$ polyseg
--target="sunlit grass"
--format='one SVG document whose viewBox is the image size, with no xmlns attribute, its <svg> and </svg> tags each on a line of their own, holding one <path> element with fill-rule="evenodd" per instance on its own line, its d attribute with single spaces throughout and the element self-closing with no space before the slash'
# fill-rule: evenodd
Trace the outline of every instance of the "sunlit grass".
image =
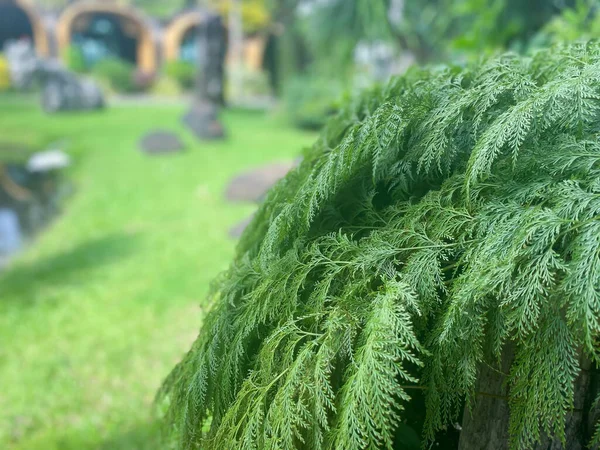
<svg viewBox="0 0 600 450">
<path fill-rule="evenodd" d="M 35 105 L 0 99 L 0 141 L 35 143 L 63 139 L 66 150 L 74 157 L 75 166 L 69 175 L 75 183 L 77 193 L 66 203 L 64 214 L 49 227 L 0 278 L 0 448 L 39 449 L 158 449 L 157 432 L 150 417 L 153 395 L 167 373 L 189 347 L 197 333 L 203 314 L 202 304 L 211 279 L 228 265 L 235 244 L 227 236 L 228 229 L 251 212 L 253 207 L 226 205 L 221 194 L 229 177 L 242 169 L 267 161 L 292 158 L 315 137 L 285 127 L 280 120 L 268 115 L 235 111 L 223 115 L 230 137 L 223 143 L 198 143 L 179 125 L 183 107 L 118 107 L 99 113 L 44 116 Z M 156 157 L 144 156 L 136 146 L 141 135 L 154 127 L 177 131 L 189 146 L 185 154 Z"/>
</svg>

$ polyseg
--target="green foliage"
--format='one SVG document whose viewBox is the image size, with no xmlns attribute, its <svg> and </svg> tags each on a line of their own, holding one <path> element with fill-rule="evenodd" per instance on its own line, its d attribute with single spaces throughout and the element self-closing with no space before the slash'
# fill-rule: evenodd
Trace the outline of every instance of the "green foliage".
<svg viewBox="0 0 600 450">
<path fill-rule="evenodd" d="M 467 59 L 480 56 L 482 52 L 491 54 L 499 49 L 513 48 L 518 43 L 526 42 L 552 18 L 563 5 L 545 0 L 364 0 L 333 0 L 325 2 L 316 2 L 312 12 L 305 17 L 303 30 L 313 52 L 322 64 L 331 66 L 339 73 L 340 65 L 352 64 L 353 50 L 359 41 L 386 40 L 400 44 L 402 48 L 410 52 L 421 62 Z M 274 0 L 280 4 L 294 3 L 294 0 Z"/>
<path fill-rule="evenodd" d="M 129 0 L 126 2 L 142 10 L 147 14 L 156 17 L 166 19 L 170 18 L 180 11 L 184 5 L 191 5 L 197 2 L 193 1 L 150 0 Z"/>
<path fill-rule="evenodd" d="M 573 8 L 567 8 L 558 16 L 551 20 L 533 40 L 533 46 L 541 46 L 559 42 L 572 42 L 578 40 L 587 40 L 600 38 L 600 16 L 598 15 L 600 4 L 599 0 L 578 0 Z"/>
<path fill-rule="evenodd" d="M 240 65 L 228 68 L 228 75 L 225 88 L 225 96 L 231 98 L 244 99 L 248 99 L 264 97 L 268 97 L 272 95 L 272 91 L 267 74 L 263 71 L 251 69 Z M 235 79 L 238 83 L 231 83 Z"/>
<path fill-rule="evenodd" d="M 4 56 L 0 54 L 0 92 L 5 91 L 9 89 L 11 85 L 11 80 L 8 62 Z"/>
<path fill-rule="evenodd" d="M 483 52 L 492 52 L 500 48 L 504 48 L 522 29 L 522 23 L 514 16 L 506 13 L 510 2 L 506 0 L 464 0 L 453 3 L 454 22 L 458 22 L 461 30 L 452 32 L 453 36 L 449 46 L 451 50 L 455 50 L 465 53 L 479 55 Z"/>
<path fill-rule="evenodd" d="M 167 76 L 175 80 L 179 85 L 181 89 L 188 90 L 194 87 L 197 71 L 198 70 L 195 65 L 186 61 L 176 60 L 174 61 L 170 61 L 166 63 L 164 69 Z"/>
<path fill-rule="evenodd" d="M 83 53 L 80 47 L 71 45 L 67 48 L 66 55 L 66 67 L 76 73 L 83 73 L 87 71 L 87 67 Z"/>
<path fill-rule="evenodd" d="M 472 399 L 479 369 L 485 363 L 494 366 L 509 346 L 516 354 L 508 376 L 511 449 L 531 449 L 543 432 L 563 438 L 565 418 L 572 405 L 580 356 L 598 361 L 600 325 L 600 147 L 598 121 L 600 110 L 600 46 L 594 43 L 554 48 L 527 59 L 508 54 L 468 68 L 415 69 L 347 105 L 327 126 L 300 166 L 273 189 L 243 236 L 231 268 L 216 280 L 211 294 L 212 308 L 192 349 L 166 381 L 160 394 L 170 405 L 167 417 L 183 447 L 259 449 L 285 448 L 336 449 L 391 448 L 396 427 L 407 418 L 402 411 L 411 403 L 411 388 L 425 388 L 427 417 L 423 431 L 430 440 L 445 426 L 459 419 L 464 400 Z"/>
<path fill-rule="evenodd" d="M 178 96 L 182 94 L 182 89 L 177 81 L 167 76 L 162 76 L 154 83 L 151 89 L 151 94 L 159 96 Z"/>
<path fill-rule="evenodd" d="M 99 61 L 93 68 L 92 71 L 95 76 L 107 82 L 112 90 L 121 93 L 127 93 L 134 92 L 136 89 L 134 80 L 135 66 L 125 61 L 114 58 Z"/>
<path fill-rule="evenodd" d="M 339 107 L 338 103 L 341 97 L 343 92 L 341 83 L 336 80 L 328 79 L 322 76 L 297 75 L 286 83 L 284 95 L 287 109 L 294 124 L 302 128 L 311 129 L 321 129 L 325 124 L 335 113 Z"/>
<path fill-rule="evenodd" d="M 268 5 L 269 0 L 235 0 L 239 3 L 243 26 L 245 33 L 255 33 L 264 29 L 269 25 L 271 18 Z M 227 18 L 232 5 L 232 0 L 209 0 L 208 3 L 215 9 L 220 12 L 223 17 Z"/>
<path fill-rule="evenodd" d="M 393 35 L 388 18 L 389 0 L 333 0 L 326 2 L 315 3 L 314 8 L 306 20 L 305 34 L 315 52 L 327 59 L 326 64 L 336 65 L 341 62 L 351 60 L 356 44 L 362 40 L 390 39 Z"/>
</svg>

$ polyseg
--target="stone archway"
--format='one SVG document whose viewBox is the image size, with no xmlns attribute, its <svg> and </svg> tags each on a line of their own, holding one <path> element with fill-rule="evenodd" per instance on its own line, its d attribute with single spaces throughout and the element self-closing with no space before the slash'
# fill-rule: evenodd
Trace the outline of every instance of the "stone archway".
<svg viewBox="0 0 600 450">
<path fill-rule="evenodd" d="M 74 38 L 93 38 L 97 41 L 103 41 L 115 56 L 133 63 L 142 71 L 146 73 L 154 73 L 157 69 L 157 53 L 151 27 L 145 17 L 135 9 L 115 3 L 103 2 L 94 0 L 88 1 L 84 0 L 73 4 L 66 8 L 58 21 L 57 28 L 57 41 L 60 54 L 64 56 L 69 46 L 74 42 Z M 103 40 L 110 38 L 110 43 Z"/>
<path fill-rule="evenodd" d="M 44 27 L 42 18 L 33 5 L 28 0 L 0 0 L 0 52 L 5 44 L 9 40 L 26 38 L 31 40 L 38 55 L 44 57 L 49 56 L 50 49 L 48 36 Z"/>
<path fill-rule="evenodd" d="M 195 29 L 205 20 L 206 16 L 201 11 L 192 11 L 180 15 L 171 21 L 164 31 L 163 44 L 164 55 L 165 61 L 175 61 L 181 59 L 182 46 L 187 38 L 192 37 Z"/>
<path fill-rule="evenodd" d="M 163 40 L 164 57 L 165 61 L 173 61 L 181 59 L 188 60 L 190 59 L 181 53 L 185 53 L 186 40 L 194 40 L 194 30 L 206 19 L 206 15 L 199 11 L 191 11 L 179 15 L 173 19 L 165 29 Z M 261 71 L 266 44 L 266 39 L 262 36 L 258 35 L 244 39 L 241 57 L 243 61 L 238 61 L 251 70 Z M 228 64 L 235 63 L 232 59 L 231 54 L 228 54 L 227 59 Z"/>
</svg>

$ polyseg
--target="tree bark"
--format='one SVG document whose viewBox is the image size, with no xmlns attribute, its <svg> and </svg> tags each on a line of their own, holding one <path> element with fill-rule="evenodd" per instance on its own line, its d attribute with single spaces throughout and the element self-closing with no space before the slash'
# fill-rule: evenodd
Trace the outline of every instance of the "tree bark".
<svg viewBox="0 0 600 450">
<path fill-rule="evenodd" d="M 587 416 L 586 401 L 590 386 L 590 375 L 591 363 L 587 357 L 581 357 L 581 370 L 579 375 L 575 382 L 574 406 L 572 411 L 567 414 L 565 426 L 565 438 L 566 446 L 558 439 L 544 438 L 542 443 L 536 446 L 535 450 L 581 450 L 586 449 L 590 438 L 586 432 L 586 420 Z"/>
<path fill-rule="evenodd" d="M 476 386 L 477 394 L 471 408 L 467 406 L 463 415 L 462 428 L 459 444 L 459 450 L 508 450 L 508 437 L 509 410 L 507 401 L 508 395 L 508 387 L 506 381 L 506 375 L 509 371 L 514 357 L 514 351 L 512 347 L 505 351 L 499 368 L 495 369 L 486 364 L 481 367 Z"/>
<path fill-rule="evenodd" d="M 507 376 L 514 357 L 514 349 L 509 349 L 504 353 L 500 366 L 497 370 L 487 365 L 482 366 L 476 387 L 477 394 L 471 408 L 466 408 L 463 416 L 462 427 L 459 445 L 459 450 L 508 450 L 509 435 L 508 430 L 509 421 L 508 392 Z M 592 365 L 588 357 L 582 356 L 580 364 L 581 371 L 575 382 L 574 408 L 567 416 L 565 426 L 566 446 L 560 440 L 547 437 L 542 438 L 542 442 L 531 450 L 585 450 L 594 432 L 595 424 L 600 416 L 600 408 L 594 407 L 593 402 L 600 390 L 600 376 L 592 370 Z"/>
</svg>

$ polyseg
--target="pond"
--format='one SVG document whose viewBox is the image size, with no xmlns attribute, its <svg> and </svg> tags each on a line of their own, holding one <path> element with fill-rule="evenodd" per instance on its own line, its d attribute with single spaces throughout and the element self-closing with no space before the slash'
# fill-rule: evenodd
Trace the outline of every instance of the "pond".
<svg viewBox="0 0 600 450">
<path fill-rule="evenodd" d="M 0 143 L 0 266 L 4 266 L 11 256 L 18 252 L 26 241 L 34 236 L 48 224 L 59 213 L 61 201 L 71 189 L 63 175 L 63 171 L 69 164 L 69 157 L 60 150 L 52 149 L 41 152 L 37 152 L 28 147 L 12 143 Z"/>
</svg>

